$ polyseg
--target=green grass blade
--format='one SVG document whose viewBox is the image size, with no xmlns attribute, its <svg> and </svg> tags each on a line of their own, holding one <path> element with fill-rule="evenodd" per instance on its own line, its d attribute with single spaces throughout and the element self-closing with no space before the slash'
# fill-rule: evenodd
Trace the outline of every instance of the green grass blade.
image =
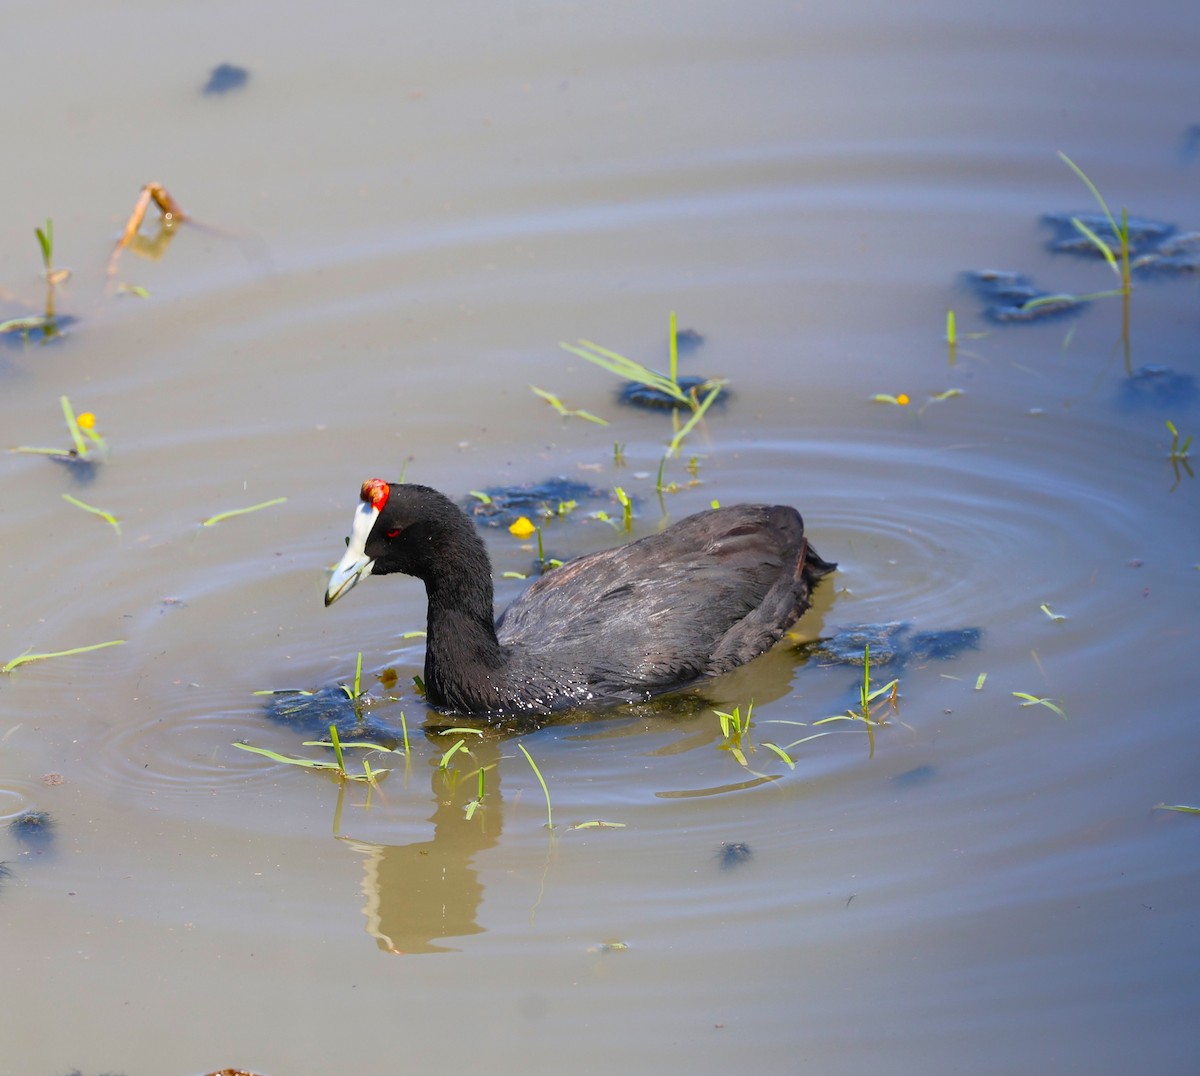
<svg viewBox="0 0 1200 1076">
<path fill-rule="evenodd" d="M 705 413 L 720 393 L 721 385 L 718 384 L 711 389 L 706 397 L 695 409 L 690 417 L 671 441 L 667 451 L 667 456 L 678 455 L 679 449 L 682 442 L 703 417 Z"/>
<path fill-rule="evenodd" d="M 1172 811 L 1185 813 L 1200 814 L 1200 807 L 1184 805 L 1169 805 L 1165 803 L 1160 803 L 1155 805 L 1155 809 Z"/>
<path fill-rule="evenodd" d="M 518 743 L 518 747 L 525 756 L 540 784 L 544 794 L 547 808 L 547 828 L 553 830 L 551 797 L 546 783 L 537 765 L 523 744 Z"/>
<path fill-rule="evenodd" d="M 113 526 L 119 536 L 121 533 L 121 529 L 119 521 L 110 513 L 97 507 L 88 504 L 76 498 L 69 494 L 64 493 L 62 496 L 64 500 L 73 505 L 98 516 Z"/>
<path fill-rule="evenodd" d="M 223 512 L 210 517 L 202 522 L 202 526 L 211 526 L 230 518 L 253 512 L 285 502 L 287 497 L 279 497 L 252 506 Z"/>
<path fill-rule="evenodd" d="M 0 668 L 0 673 L 7 673 L 24 664 L 42 660 L 69 656 L 124 644 L 126 640 L 114 640 L 107 642 L 85 646 L 57 652 L 37 653 L 38 654 L 27 653 L 11 660 Z"/>
<path fill-rule="evenodd" d="M 669 377 L 673 384 L 678 385 L 678 377 L 677 373 L 678 363 L 678 351 L 677 320 L 675 311 L 671 311 L 669 317 Z"/>
<path fill-rule="evenodd" d="M 276 762 L 305 768 L 322 769 L 336 769 L 335 764 L 325 761 L 286 756 L 270 750 L 234 741 L 233 746 L 243 750 L 264 756 Z"/>
<path fill-rule="evenodd" d="M 460 738 L 443 755 L 440 761 L 438 769 L 442 770 L 446 770 L 451 759 L 459 750 L 464 749 L 465 739 Z"/>
<path fill-rule="evenodd" d="M 1058 150 L 1058 155 L 1087 187 L 1103 211 L 1112 228 L 1114 235 L 1121 234 L 1116 221 L 1100 191 L 1078 165 L 1064 152 Z"/>
<path fill-rule="evenodd" d="M 43 261 L 46 272 L 51 271 L 53 252 L 53 227 L 51 218 L 47 218 L 45 229 L 35 227 L 35 234 L 40 247 Z"/>
<path fill-rule="evenodd" d="M 1081 220 L 1073 217 L 1071 221 L 1074 227 L 1086 237 L 1100 252 L 1115 274 L 1120 278 L 1122 274 L 1116 255 L 1107 242 L 1097 234 Z"/>
<path fill-rule="evenodd" d="M 329 728 L 330 739 L 337 762 L 337 769 L 344 775 L 346 770 L 343 751 L 338 732 L 336 726 L 331 724 Z"/>
<path fill-rule="evenodd" d="M 60 398 L 60 403 L 65 420 L 74 443 L 77 454 L 81 457 L 87 457 L 87 446 L 76 418 L 75 414 L 67 396 L 63 394 Z"/>
<path fill-rule="evenodd" d="M 580 340 L 578 346 L 561 342 L 560 346 L 574 354 L 621 377 L 635 381 L 657 390 L 683 403 L 688 403 L 689 399 L 676 383 L 668 377 L 620 354 L 609 350 L 587 340 Z"/>
<path fill-rule="evenodd" d="M 762 746 L 772 751 L 784 761 L 788 765 L 790 769 L 795 769 L 795 762 L 786 752 L 786 751 L 770 741 L 763 741 Z"/>
</svg>

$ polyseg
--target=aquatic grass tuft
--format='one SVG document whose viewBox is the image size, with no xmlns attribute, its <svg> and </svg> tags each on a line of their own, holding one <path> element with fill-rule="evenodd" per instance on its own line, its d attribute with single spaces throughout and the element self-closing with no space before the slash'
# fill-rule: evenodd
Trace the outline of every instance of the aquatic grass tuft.
<svg viewBox="0 0 1200 1076">
<path fill-rule="evenodd" d="M 753 753 L 754 747 L 750 739 L 750 733 L 754 704 L 752 699 L 748 704 L 745 715 L 742 715 L 740 705 L 735 706 L 732 711 L 727 712 L 714 709 L 713 712 L 718 718 L 724 743 L 719 745 L 719 749 L 727 751 L 744 767 L 748 767 L 746 751 Z"/>
<path fill-rule="evenodd" d="M 870 648 L 868 643 L 864 648 L 863 674 L 859 689 L 859 710 L 848 709 L 845 713 L 821 719 L 813 722 L 814 726 L 821 725 L 837 721 L 858 721 L 863 723 L 867 731 L 869 746 L 869 754 L 873 757 L 875 746 L 874 730 L 876 726 L 884 724 L 886 719 L 876 716 L 876 712 L 884 706 L 889 706 L 894 713 L 898 707 L 898 679 L 894 679 L 880 687 L 872 688 L 870 672 Z M 884 700 L 876 705 L 878 699 Z"/>
<path fill-rule="evenodd" d="M 1114 251 L 1109 243 L 1077 217 L 1072 219 L 1072 225 L 1094 245 L 1117 276 L 1120 284 L 1116 292 L 1122 299 L 1122 336 L 1126 373 L 1132 377 L 1133 372 L 1131 355 L 1130 314 L 1132 287 L 1130 261 L 1130 232 L 1127 209 L 1121 208 L 1121 221 L 1119 225 L 1099 189 L 1080 167 L 1065 152 L 1059 151 L 1058 156 L 1086 186 L 1100 207 L 1113 234 L 1118 239 L 1118 250 Z"/>
<path fill-rule="evenodd" d="M 700 403 L 696 394 L 685 391 L 678 379 L 678 341 L 675 312 L 669 314 L 670 357 L 668 374 L 664 374 L 618 353 L 582 338 L 575 345 L 559 342 L 562 348 L 626 380 L 633 381 L 661 394 L 682 405 L 696 410 Z M 719 390 L 726 382 L 710 378 L 697 387 Z"/>
<path fill-rule="evenodd" d="M 0 673 L 8 673 L 22 665 L 38 661 L 70 656 L 119 645 L 124 645 L 125 640 L 113 640 L 106 642 L 85 646 L 57 652 L 37 653 L 27 653 L 12 659 L 0 668 Z"/>
</svg>

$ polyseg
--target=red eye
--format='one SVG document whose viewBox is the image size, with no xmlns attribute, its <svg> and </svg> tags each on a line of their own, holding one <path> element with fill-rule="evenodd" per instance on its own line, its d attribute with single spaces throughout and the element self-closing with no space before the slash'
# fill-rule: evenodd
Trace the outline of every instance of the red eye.
<svg viewBox="0 0 1200 1076">
<path fill-rule="evenodd" d="M 386 532 L 386 536 L 389 538 L 394 538 L 398 536 L 400 532 L 399 528 Z"/>
</svg>

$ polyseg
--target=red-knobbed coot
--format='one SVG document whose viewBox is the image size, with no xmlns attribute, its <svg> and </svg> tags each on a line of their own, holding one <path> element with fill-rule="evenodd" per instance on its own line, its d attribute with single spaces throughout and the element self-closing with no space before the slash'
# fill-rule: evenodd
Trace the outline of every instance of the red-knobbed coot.
<svg viewBox="0 0 1200 1076">
<path fill-rule="evenodd" d="M 541 714 L 572 707 L 636 701 L 732 670 L 768 650 L 809 606 L 812 585 L 837 566 L 821 559 L 806 540 L 800 515 L 788 506 L 742 505 L 703 511 L 628 545 L 582 556 L 543 575 L 494 622 L 491 560 L 471 520 L 449 499 L 430 487 L 372 479 L 363 484 L 346 553 L 332 573 L 324 601 L 327 607 L 368 574 L 406 573 L 425 581 L 428 603 L 425 673 L 426 700 L 438 707 L 474 715 Z"/>
</svg>

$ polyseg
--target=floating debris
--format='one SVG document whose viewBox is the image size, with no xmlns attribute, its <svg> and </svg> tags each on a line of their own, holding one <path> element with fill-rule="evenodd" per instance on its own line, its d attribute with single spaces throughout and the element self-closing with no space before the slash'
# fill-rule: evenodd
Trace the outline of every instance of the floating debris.
<svg viewBox="0 0 1200 1076">
<path fill-rule="evenodd" d="M 201 90 L 201 94 L 207 96 L 223 94 L 242 88 L 246 85 L 249 79 L 249 73 L 246 69 L 227 63 L 222 63 L 213 69 L 207 82 Z"/>
<path fill-rule="evenodd" d="M 1034 285 L 1028 277 L 1018 272 L 988 269 L 971 271 L 965 274 L 966 281 L 988 304 L 983 313 L 990 320 L 1000 323 L 1043 321 L 1080 313 L 1090 305 L 1089 301 L 1070 294 L 1049 292 Z"/>
</svg>

